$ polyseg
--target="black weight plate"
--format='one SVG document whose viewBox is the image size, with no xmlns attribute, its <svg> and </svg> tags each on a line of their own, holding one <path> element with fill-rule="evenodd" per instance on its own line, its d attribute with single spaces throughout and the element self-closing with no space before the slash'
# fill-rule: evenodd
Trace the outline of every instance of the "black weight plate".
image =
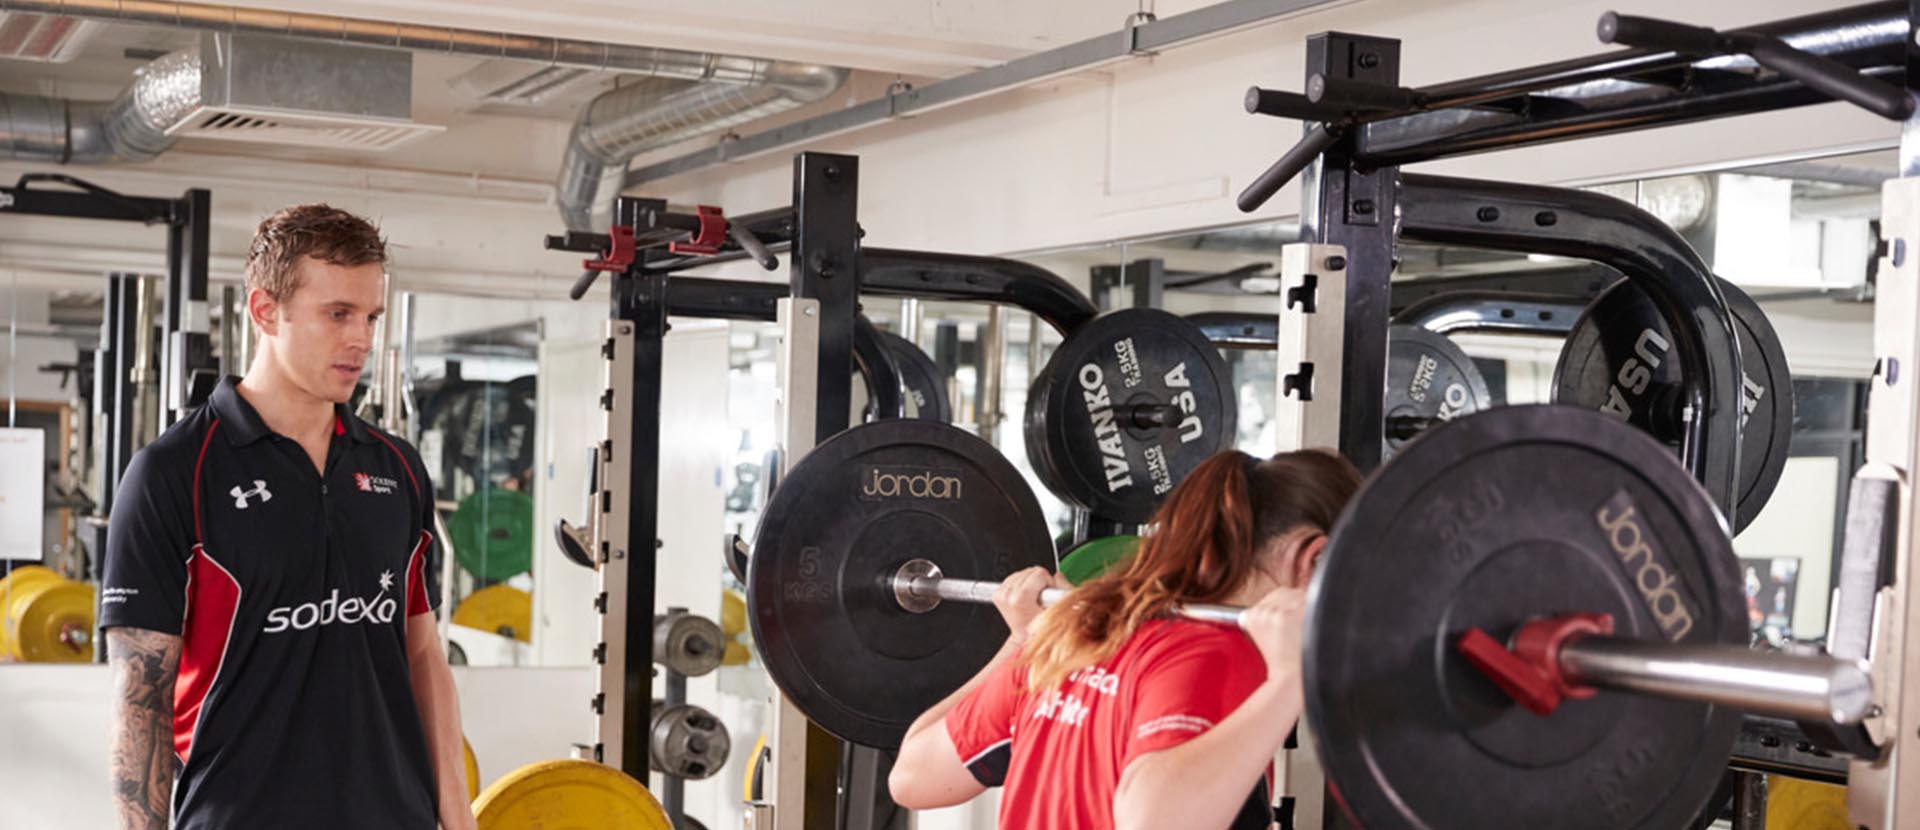
<svg viewBox="0 0 1920 830">
<path fill-rule="evenodd" d="M 951 422 L 951 413 L 946 378 L 932 358 L 911 341 L 890 332 L 879 332 L 879 339 L 891 354 L 900 378 L 911 417 L 923 420 Z"/>
<path fill-rule="evenodd" d="M 1647 294 L 1624 279 L 1608 288 L 1579 318 L 1564 345 L 1554 376 L 1554 401 L 1602 410 L 1649 432 L 1662 442 L 1677 449 L 1685 432 L 1679 413 L 1685 388 L 1670 329 Z M 1737 506 L 1731 512 L 1735 532 L 1745 528 L 1761 511 L 1778 483 L 1789 455 L 1794 406 L 1791 374 L 1778 336 L 1755 300 L 1731 283 L 1721 279 L 1719 283 L 1735 325 L 1743 377 L 1741 405 L 1743 409 Z"/>
<path fill-rule="evenodd" d="M 1426 828 L 1552 828 L 1559 830 L 1673 829 L 1695 818 L 1719 779 L 1741 721 L 1737 711 L 1605 690 L 1588 700 L 1571 700 L 1544 718 L 1514 704 L 1455 652 L 1458 637 L 1474 626 L 1503 641 L 1525 620 L 1574 612 L 1612 613 L 1617 636 L 1699 643 L 1746 643 L 1743 594 L 1730 542 L 1708 497 L 1665 448 L 1644 434 L 1588 409 L 1544 405 L 1499 407 L 1432 428 L 1365 483 L 1331 533 L 1327 554 L 1311 585 L 1303 634 L 1306 713 L 1324 765 L 1344 806 L 1360 826 Z"/>
<path fill-rule="evenodd" d="M 1412 437 L 1395 436 L 1390 426 L 1396 418 L 1444 421 L 1487 409 L 1491 406 L 1491 396 L 1484 377 L 1468 355 L 1448 337 L 1418 326 L 1399 325 L 1389 328 L 1388 369 L 1385 411 L 1390 427 L 1382 458 L 1389 459 Z"/>
<path fill-rule="evenodd" d="M 1095 516 L 1119 522 L 1143 524 L 1176 483 L 1208 457 L 1233 446 L 1238 408 L 1231 371 L 1218 351 L 1195 325 L 1166 311 L 1132 307 L 1100 315 L 1074 331 L 1048 361 L 1029 393 L 1025 424 L 1026 445 L 1031 465 L 1046 485 L 1066 501 L 1090 510 Z M 1166 426 L 1146 426 L 1131 414 L 1141 408 L 1160 408 L 1169 416 Z"/>
<path fill-rule="evenodd" d="M 922 615 L 900 610 L 885 583 L 908 559 L 930 559 L 949 577 L 997 581 L 1029 565 L 1055 566 L 1042 508 L 1016 469 L 988 443 L 957 428 L 932 421 L 891 420 L 856 426 L 829 439 L 806 455 L 772 493 L 759 525 L 745 580 L 750 622 L 768 671 L 783 693 L 811 720 L 842 739 L 877 748 L 896 748 L 912 720 L 964 683 L 989 661 L 1006 637 L 1007 630 L 993 606 L 948 602 Z"/>
</svg>

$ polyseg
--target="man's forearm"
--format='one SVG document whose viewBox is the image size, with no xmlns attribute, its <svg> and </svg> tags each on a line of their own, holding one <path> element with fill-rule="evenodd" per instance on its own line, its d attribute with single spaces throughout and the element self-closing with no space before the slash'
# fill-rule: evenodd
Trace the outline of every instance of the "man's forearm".
<svg viewBox="0 0 1920 830">
<path fill-rule="evenodd" d="M 410 622 L 410 638 L 430 637 L 431 646 L 422 648 L 420 639 L 410 643 L 411 676 L 413 691 L 434 768 L 440 825 L 447 830 L 463 830 L 473 826 L 473 816 L 468 798 L 458 697 L 431 615 L 421 615 Z M 425 632 L 418 631 L 411 626 L 424 626 Z"/>
<path fill-rule="evenodd" d="M 180 655 L 179 636 L 131 628 L 114 628 L 106 631 L 108 660 L 112 669 L 114 704 L 113 740 L 110 767 L 120 830 L 165 830 L 169 823 L 171 790 L 179 768 L 173 745 L 172 722 L 174 684 Z"/>
</svg>

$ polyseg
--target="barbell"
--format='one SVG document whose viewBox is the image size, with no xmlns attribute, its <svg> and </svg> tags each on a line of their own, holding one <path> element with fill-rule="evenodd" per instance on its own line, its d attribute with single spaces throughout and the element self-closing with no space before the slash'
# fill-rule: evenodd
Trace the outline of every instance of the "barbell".
<svg viewBox="0 0 1920 830">
<path fill-rule="evenodd" d="M 1521 705 L 1546 716 L 1565 698 L 1590 696 L 1597 687 L 1728 706 L 1759 714 L 1843 724 L 1857 723 L 1868 716 L 1872 705 L 1871 679 L 1862 663 L 1822 655 L 1764 654 L 1739 645 L 1680 645 L 1609 636 L 1611 619 L 1572 615 L 1530 621 L 1515 633 L 1512 644 L 1500 644 L 1478 628 L 1464 634 L 1457 648 Z M 888 583 L 897 605 L 909 613 L 926 613 L 945 601 L 991 605 L 1000 582 L 948 578 L 928 559 L 911 559 L 903 565 Z M 1169 613 L 1190 620 L 1241 626 L 1244 607 L 1213 604 L 1175 604 Z M 1043 608 L 1052 606 L 1067 598 L 1070 589 L 1044 588 L 1038 597 Z"/>
<path fill-rule="evenodd" d="M 1609 416 L 1575 406 L 1507 406 L 1451 419 L 1422 432 L 1365 482 L 1332 529 L 1311 586 L 1301 634 L 1305 723 L 1346 813 L 1361 826 L 1620 828 L 1671 828 L 1692 821 L 1718 782 L 1745 709 L 1827 721 L 1854 721 L 1870 713 L 1872 692 L 1858 663 L 1752 652 L 1738 567 L 1725 524 L 1704 491 L 1659 442 Z M 896 746 L 909 723 L 982 669 L 1008 633 L 998 613 L 985 606 L 994 582 L 1030 565 L 1056 566 L 1045 519 L 1020 474 L 985 441 L 943 424 L 898 421 L 861 425 L 827 440 L 798 462 L 768 500 L 746 577 L 750 624 L 774 683 L 810 719 L 841 738 L 881 748 Z M 1240 609 L 1190 606 L 1182 613 L 1231 623 Z"/>
</svg>

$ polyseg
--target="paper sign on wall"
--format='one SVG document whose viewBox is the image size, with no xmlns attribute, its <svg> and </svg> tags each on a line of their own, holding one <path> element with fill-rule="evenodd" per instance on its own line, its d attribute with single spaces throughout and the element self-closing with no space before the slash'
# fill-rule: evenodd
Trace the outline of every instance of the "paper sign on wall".
<svg viewBox="0 0 1920 830">
<path fill-rule="evenodd" d="M 43 559 L 45 486 L 45 437 L 42 429 L 0 428 L 0 559 L 39 561 Z"/>
</svg>

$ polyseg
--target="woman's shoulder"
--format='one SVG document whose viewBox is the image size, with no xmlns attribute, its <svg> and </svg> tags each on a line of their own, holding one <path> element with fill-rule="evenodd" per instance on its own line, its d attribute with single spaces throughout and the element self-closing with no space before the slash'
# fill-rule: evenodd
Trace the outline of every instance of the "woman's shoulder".
<svg viewBox="0 0 1920 830">
<path fill-rule="evenodd" d="M 1237 655 L 1242 652 L 1251 652 L 1257 656 L 1257 649 L 1238 627 L 1222 624 L 1175 618 L 1149 620 L 1136 631 L 1133 644 L 1143 655 L 1173 651 L 1190 653 L 1219 651 Z"/>
</svg>

